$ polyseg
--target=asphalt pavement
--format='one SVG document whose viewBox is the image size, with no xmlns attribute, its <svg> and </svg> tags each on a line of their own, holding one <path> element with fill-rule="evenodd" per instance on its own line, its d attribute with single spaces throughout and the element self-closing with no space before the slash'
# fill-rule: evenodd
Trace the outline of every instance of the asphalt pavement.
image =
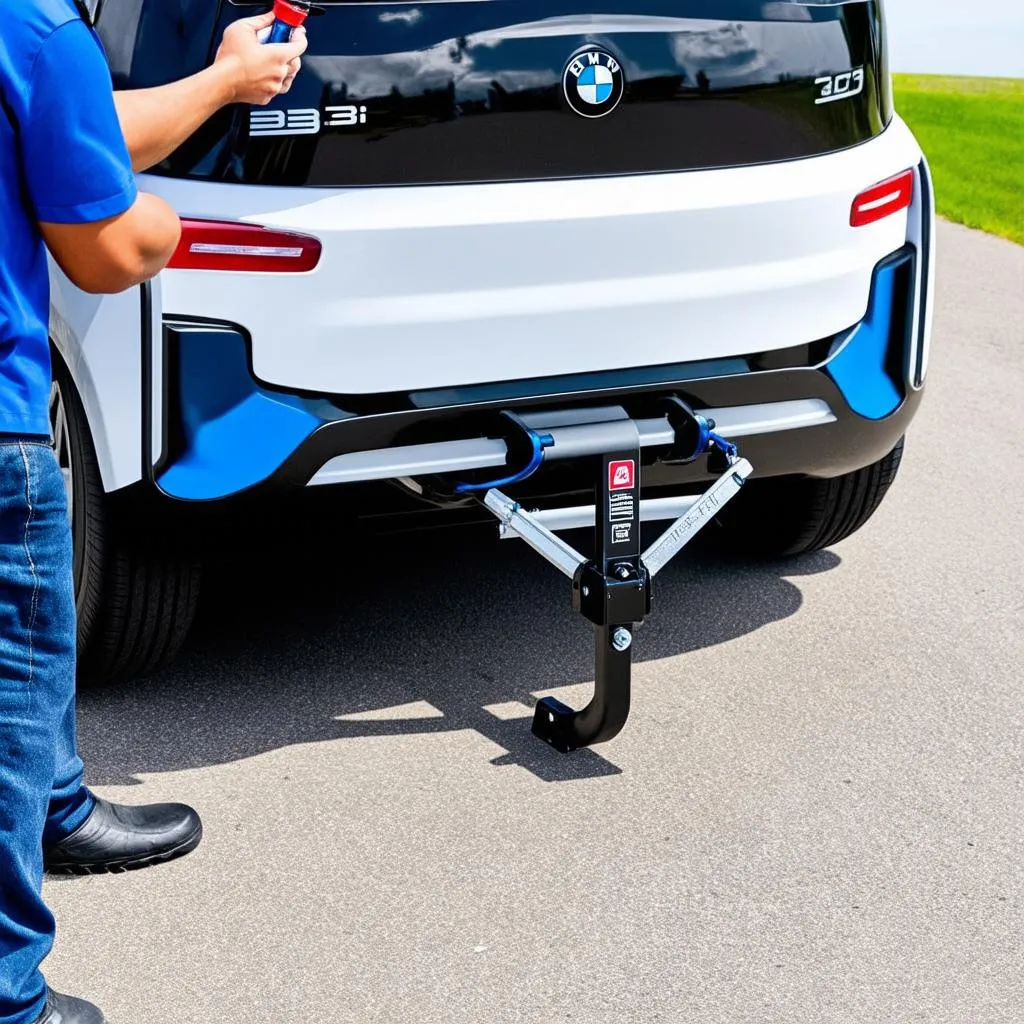
<svg viewBox="0 0 1024 1024">
<path fill-rule="evenodd" d="M 379 575 L 366 572 L 366 558 L 325 558 L 323 536 L 299 535 L 286 555 L 214 590 L 192 644 L 172 670 L 145 682 L 82 694 L 79 735 L 91 785 L 110 800 L 186 800 L 201 810 L 207 834 L 197 853 L 170 866 L 114 877 L 46 881 L 60 936 L 46 969 L 53 986 L 100 1002 L 114 1024 L 301 1024 L 517 1024 L 665 1022 L 684 1024 L 1019 1024 L 1024 1011 L 1024 248 L 943 223 L 936 326 L 927 398 L 911 430 L 902 472 L 886 504 L 862 532 L 827 552 L 780 565 L 749 566 L 704 554 L 682 559 L 659 577 L 657 614 L 639 631 L 633 717 L 613 743 L 563 758 L 529 735 L 530 705 L 543 693 L 582 704 L 592 672 L 589 634 L 567 606 L 565 582 L 523 546 L 484 538 L 426 537 L 385 546 Z"/>
</svg>

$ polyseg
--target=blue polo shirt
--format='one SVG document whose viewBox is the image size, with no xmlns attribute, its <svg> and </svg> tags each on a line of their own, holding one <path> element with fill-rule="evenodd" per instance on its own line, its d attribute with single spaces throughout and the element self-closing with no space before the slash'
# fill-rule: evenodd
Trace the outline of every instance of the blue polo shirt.
<svg viewBox="0 0 1024 1024">
<path fill-rule="evenodd" d="M 39 222 L 70 224 L 100 221 L 124 213 L 136 200 L 136 184 L 113 102 L 111 78 L 98 38 L 79 16 L 72 0 L 22 0 L 3 5 L 0 32 L 0 434 L 49 435 L 48 400 L 50 385 L 48 267 Z"/>
</svg>

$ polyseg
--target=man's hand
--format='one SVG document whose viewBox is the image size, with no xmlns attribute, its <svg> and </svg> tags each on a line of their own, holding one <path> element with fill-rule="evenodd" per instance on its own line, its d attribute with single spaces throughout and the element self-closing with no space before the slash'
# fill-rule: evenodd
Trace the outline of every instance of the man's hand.
<svg viewBox="0 0 1024 1024">
<path fill-rule="evenodd" d="M 235 22 L 226 29 L 215 59 L 215 66 L 222 65 L 230 68 L 233 87 L 233 102 L 265 106 L 278 95 L 289 90 L 300 67 L 300 59 L 307 46 L 305 28 L 296 28 L 291 42 L 279 44 L 263 44 L 259 36 L 275 22 L 273 12 Z"/>
<path fill-rule="evenodd" d="M 265 105 L 276 96 L 289 89 L 300 67 L 300 58 L 307 45 L 305 29 L 296 29 L 292 41 L 286 44 L 262 44 L 259 39 L 273 24 L 273 14 L 239 20 L 227 28 L 213 65 L 190 77 L 164 86 L 115 93 L 115 103 L 135 171 L 140 172 L 155 166 L 181 145 L 210 117 L 224 106 L 233 103 Z"/>
</svg>

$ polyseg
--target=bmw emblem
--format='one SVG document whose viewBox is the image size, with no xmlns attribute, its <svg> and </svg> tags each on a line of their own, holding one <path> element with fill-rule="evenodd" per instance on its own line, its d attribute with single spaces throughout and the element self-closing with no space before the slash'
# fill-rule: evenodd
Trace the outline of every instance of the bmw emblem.
<svg viewBox="0 0 1024 1024">
<path fill-rule="evenodd" d="M 563 82 L 565 96 L 570 107 L 580 116 L 592 119 L 601 118 L 611 113 L 619 104 L 625 92 L 625 77 L 620 63 L 611 55 L 604 50 L 597 49 L 580 52 L 571 59 L 565 70 Z"/>
</svg>

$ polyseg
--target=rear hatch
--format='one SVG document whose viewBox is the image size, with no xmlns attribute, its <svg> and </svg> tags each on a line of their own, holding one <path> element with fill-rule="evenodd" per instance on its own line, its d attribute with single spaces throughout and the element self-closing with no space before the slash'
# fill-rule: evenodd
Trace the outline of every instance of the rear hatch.
<svg viewBox="0 0 1024 1024">
<path fill-rule="evenodd" d="M 294 88 L 267 111 L 225 110 L 159 169 L 175 176 L 268 185 L 349 186 L 481 182 L 707 169 L 804 158 L 850 147 L 881 133 L 890 115 L 878 3 L 815 0 L 423 0 L 405 3 L 321 3 L 322 15 L 309 21 L 309 50 Z M 226 0 L 219 5 L 188 0 L 107 0 L 100 27 L 121 86 L 153 85 L 195 70 L 211 57 L 226 25 L 266 9 L 268 4 Z M 605 82 L 581 99 L 595 74 Z"/>
</svg>

